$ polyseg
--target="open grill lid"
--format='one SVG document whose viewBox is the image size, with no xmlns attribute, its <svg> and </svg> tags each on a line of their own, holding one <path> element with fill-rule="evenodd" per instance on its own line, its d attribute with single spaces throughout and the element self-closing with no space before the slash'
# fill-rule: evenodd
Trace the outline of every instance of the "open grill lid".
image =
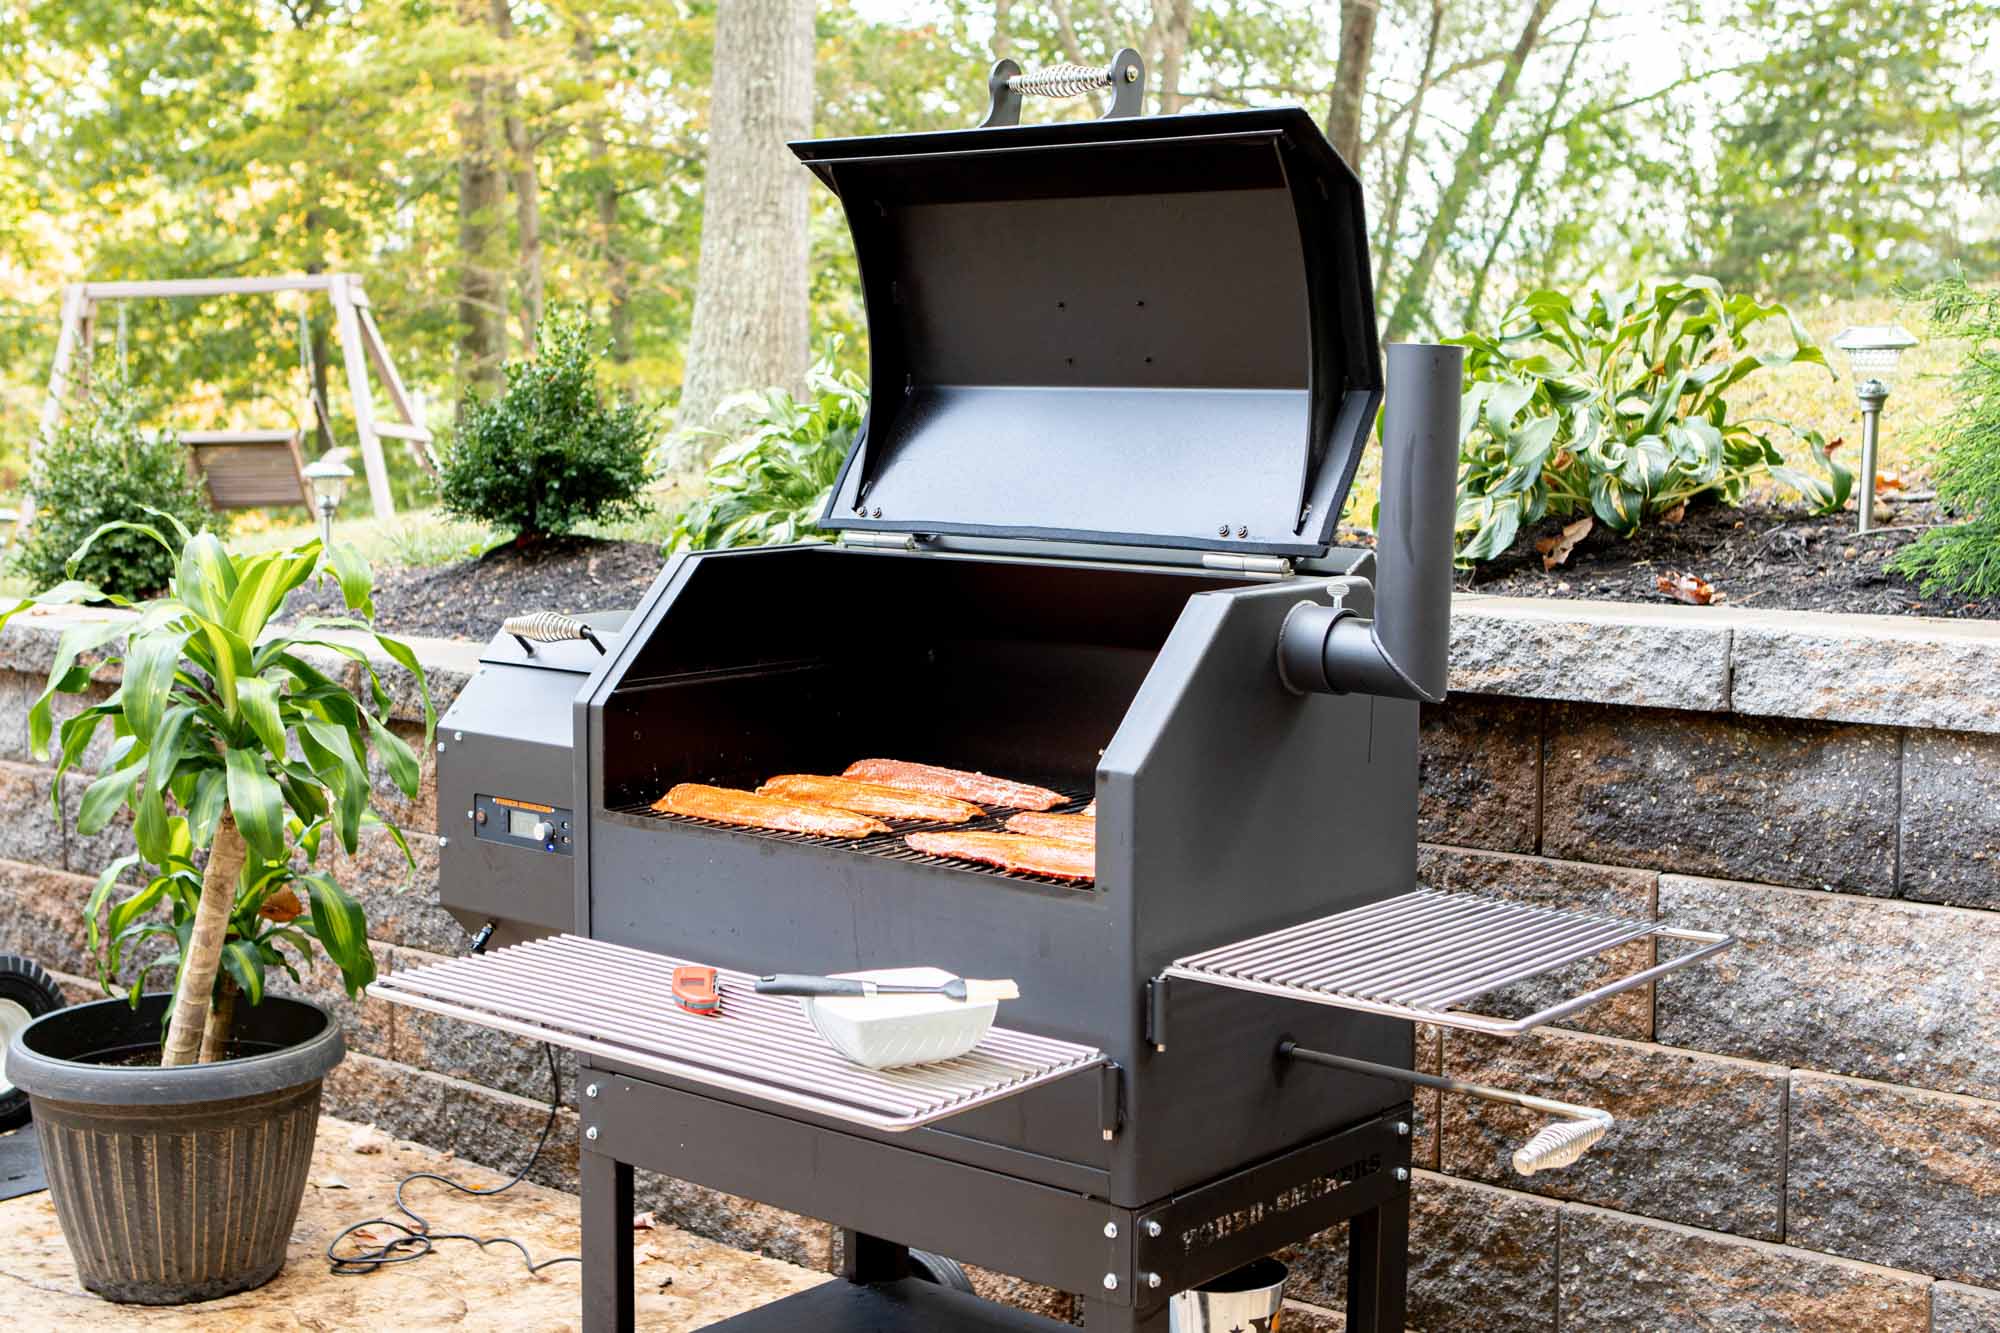
<svg viewBox="0 0 2000 1333">
<path fill-rule="evenodd" d="M 1115 543 L 1304 557 L 1324 556 L 1379 401 L 1382 382 L 1360 185 L 1305 111 L 1288 108 L 1016 126 L 794 143 L 793 150 L 841 198 L 858 256 L 871 338 L 871 409 L 822 519 L 825 527 Z"/>
</svg>

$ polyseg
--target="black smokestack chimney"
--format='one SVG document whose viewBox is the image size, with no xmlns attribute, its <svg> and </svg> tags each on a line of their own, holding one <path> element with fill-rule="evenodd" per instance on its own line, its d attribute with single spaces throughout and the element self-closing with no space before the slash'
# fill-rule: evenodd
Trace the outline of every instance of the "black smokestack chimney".
<svg viewBox="0 0 2000 1333">
<path fill-rule="evenodd" d="M 1438 702 L 1446 693 L 1458 460 L 1463 348 L 1428 344 L 1395 344 L 1388 347 L 1380 499 L 1372 620 L 1349 608 L 1303 603 L 1286 619 L 1279 641 L 1280 671 L 1285 683 L 1297 691 L 1354 692 Z"/>
</svg>

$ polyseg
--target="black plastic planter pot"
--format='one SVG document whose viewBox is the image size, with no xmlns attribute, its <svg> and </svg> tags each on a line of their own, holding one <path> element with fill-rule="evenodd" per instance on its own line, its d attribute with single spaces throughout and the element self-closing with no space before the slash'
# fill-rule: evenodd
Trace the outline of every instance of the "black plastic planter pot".
<svg viewBox="0 0 2000 1333">
<path fill-rule="evenodd" d="M 158 1050 L 168 996 L 148 995 L 135 1010 L 123 1000 L 108 1000 L 46 1014 L 16 1034 L 6 1053 L 6 1077 L 29 1093 L 54 1205 L 84 1287 L 111 1301 L 165 1306 L 207 1300 L 260 1286 L 281 1270 L 311 1161 L 323 1075 L 345 1055 L 340 1029 L 324 1010 L 304 1000 L 272 997 L 237 1009 L 238 1059 L 170 1069 L 118 1064 L 125 1057 Z"/>
</svg>

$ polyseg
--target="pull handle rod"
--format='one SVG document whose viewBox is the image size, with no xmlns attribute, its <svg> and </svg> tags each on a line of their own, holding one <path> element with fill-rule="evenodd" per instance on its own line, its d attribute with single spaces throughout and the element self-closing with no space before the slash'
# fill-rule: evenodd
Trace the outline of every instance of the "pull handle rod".
<svg viewBox="0 0 2000 1333">
<path fill-rule="evenodd" d="M 1072 98 L 1108 88 L 1112 94 L 1112 105 L 1103 119 L 1138 116 L 1144 101 L 1144 62 L 1134 49 L 1120 49 L 1107 66 L 1088 66 L 1067 62 L 1025 73 L 1017 62 L 1006 58 L 996 63 L 989 77 L 990 108 L 981 128 L 1018 125 L 1023 99 L 1030 96 L 1058 99 Z"/>
<path fill-rule="evenodd" d="M 1616 1123 L 1609 1112 L 1541 1097 L 1314 1050 L 1287 1040 L 1278 1045 L 1279 1057 L 1375 1077 L 1464 1094 L 1491 1101 L 1515 1105 L 1561 1118 L 1544 1126 L 1511 1156 L 1515 1171 L 1524 1176 L 1573 1164 Z"/>
</svg>

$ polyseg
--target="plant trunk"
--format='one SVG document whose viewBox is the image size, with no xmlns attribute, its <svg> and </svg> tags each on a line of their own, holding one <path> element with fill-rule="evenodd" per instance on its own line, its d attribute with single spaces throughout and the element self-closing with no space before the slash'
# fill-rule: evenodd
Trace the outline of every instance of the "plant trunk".
<svg viewBox="0 0 2000 1333">
<path fill-rule="evenodd" d="M 990 46 L 996 61 L 1013 57 L 1015 44 L 1010 31 L 1012 0 L 995 0 L 993 11 L 994 26 Z"/>
<path fill-rule="evenodd" d="M 225 971 L 218 976 L 215 988 L 215 998 L 204 1025 L 199 1059 L 201 1063 L 210 1063 L 226 1059 L 228 1046 L 234 1027 L 235 1008 L 239 989 L 232 976 Z"/>
<path fill-rule="evenodd" d="M 1357 175 L 1361 167 L 1364 99 L 1379 11 L 1379 0 L 1342 0 L 1338 61 L 1328 114 L 1327 131 L 1329 142 Z"/>
<path fill-rule="evenodd" d="M 538 177 L 534 150 L 520 113 L 518 91 L 512 79 L 504 79 L 499 88 L 503 128 L 508 154 L 507 173 L 515 199 L 518 255 L 518 287 L 521 304 L 522 345 L 532 352 L 536 345 L 544 307 L 544 285 Z M 509 0 L 492 0 L 491 13 L 495 34 L 510 44 L 516 34 Z"/>
<path fill-rule="evenodd" d="M 460 374 L 466 384 L 491 389 L 499 384 L 506 340 L 503 284 L 493 253 L 497 238 L 496 220 L 503 188 L 494 131 L 489 82 L 483 73 L 468 77 L 457 119 L 460 161 L 457 207 L 459 262 L 458 298 Z M 484 25 L 486 5 L 478 0 L 461 0 L 461 20 Z"/>
<path fill-rule="evenodd" d="M 698 284 L 676 424 L 683 432 L 708 428 L 718 405 L 731 392 L 774 385 L 796 392 L 808 363 L 808 173 L 800 170 L 785 144 L 810 134 L 813 102 L 814 21 L 812 0 L 721 0 L 717 12 Z M 699 469 L 691 448 L 675 464 L 684 476 Z"/>
<path fill-rule="evenodd" d="M 1431 281 L 1477 181 L 1485 175 L 1494 131 L 1518 84 L 1520 73 L 1539 41 L 1542 27 L 1554 0 L 1533 0 L 1529 14 L 1482 112 L 1470 130 L 1453 165 L 1452 173 L 1418 252 L 1398 294 L 1384 334 L 1384 342 L 1402 341 L 1413 329 L 1427 297 Z"/>
<path fill-rule="evenodd" d="M 247 857 L 247 848 L 230 811 L 225 811 L 218 822 L 203 880 L 188 948 L 183 964 L 161 1060 L 163 1068 L 197 1063 L 203 1054 L 204 1035 L 240 874 Z"/>
</svg>

